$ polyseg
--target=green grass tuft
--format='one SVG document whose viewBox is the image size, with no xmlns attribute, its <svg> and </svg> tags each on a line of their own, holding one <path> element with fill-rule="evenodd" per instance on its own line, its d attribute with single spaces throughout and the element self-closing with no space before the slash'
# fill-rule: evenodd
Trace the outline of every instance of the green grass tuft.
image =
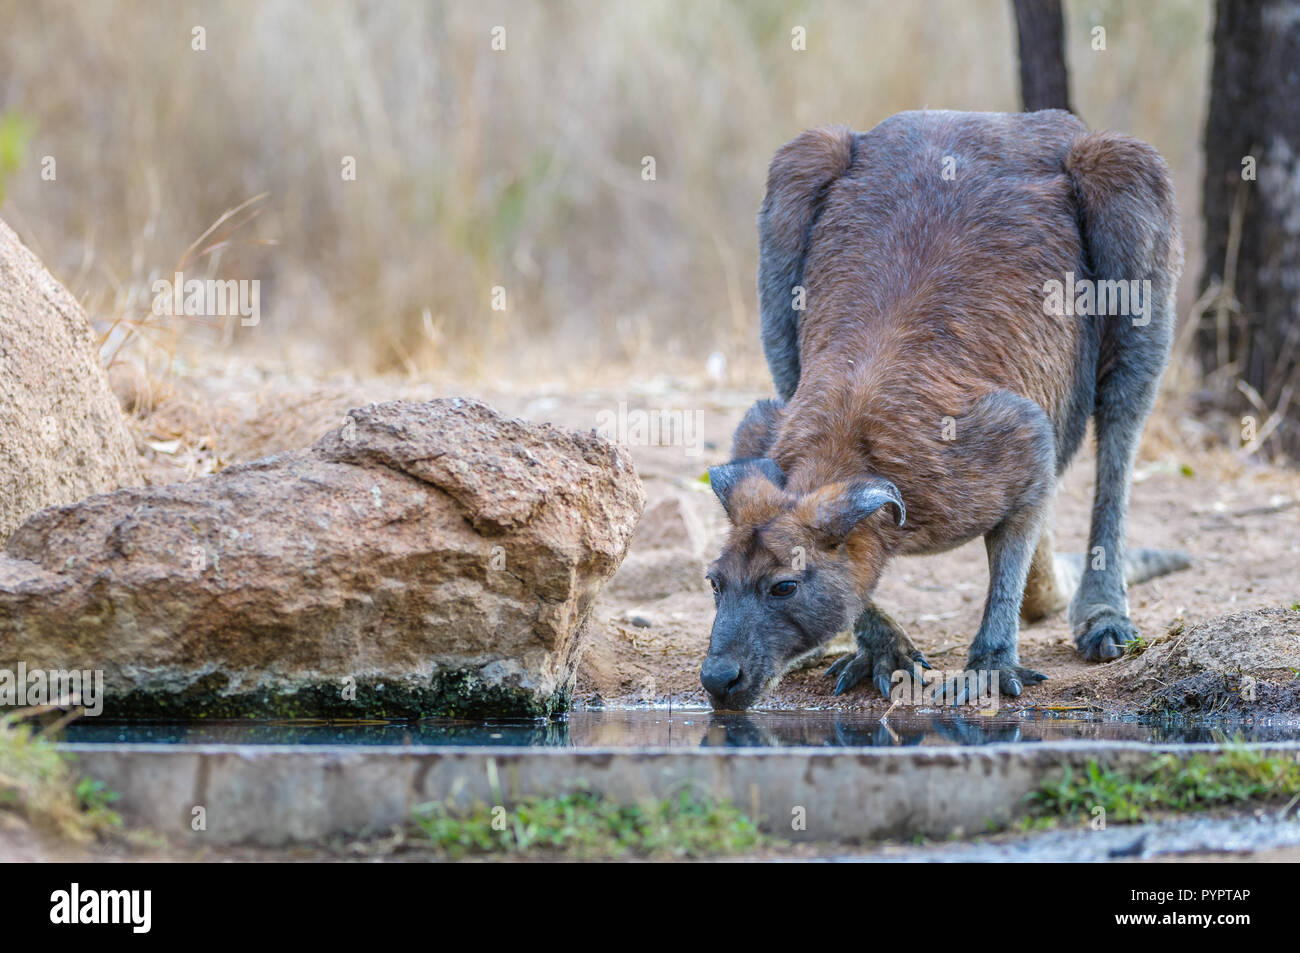
<svg viewBox="0 0 1300 953">
<path fill-rule="evenodd" d="M 1025 830 L 1051 826 L 1053 821 L 1089 820 L 1098 806 L 1104 809 L 1107 822 L 1139 822 L 1164 812 L 1190 812 L 1279 800 L 1300 795 L 1300 764 L 1289 758 L 1267 755 L 1232 744 L 1216 755 L 1198 754 L 1186 759 L 1163 754 L 1138 771 L 1110 769 L 1091 760 L 1081 774 L 1067 767 L 1061 780 L 1044 785 L 1029 795 L 1029 814 L 1021 825 Z"/>
<path fill-rule="evenodd" d="M 0 811 L 15 812 L 34 827 L 80 841 L 117 830 L 122 826 L 121 817 L 109 806 L 120 797 L 101 782 L 75 777 L 64 754 L 50 741 L 40 733 L 24 711 L 0 717 Z"/>
<path fill-rule="evenodd" d="M 1125 647 L 1125 657 L 1134 657 L 1143 653 L 1152 643 L 1148 642 L 1141 634 L 1137 634 Z"/>
<path fill-rule="evenodd" d="M 454 858 L 470 854 L 527 854 L 531 852 L 564 852 L 580 858 L 634 856 L 697 857 L 740 853 L 760 847 L 766 842 L 753 821 L 729 803 L 700 799 L 686 793 L 668 800 L 638 804 L 622 804 L 586 791 L 556 797 L 524 799 L 509 808 L 480 805 L 462 811 L 435 802 L 416 807 L 413 820 L 430 844 Z"/>
<path fill-rule="evenodd" d="M 4 201 L 6 179 L 14 174 L 20 167 L 33 131 L 33 124 L 18 113 L 11 110 L 0 113 L 0 204 Z"/>
</svg>

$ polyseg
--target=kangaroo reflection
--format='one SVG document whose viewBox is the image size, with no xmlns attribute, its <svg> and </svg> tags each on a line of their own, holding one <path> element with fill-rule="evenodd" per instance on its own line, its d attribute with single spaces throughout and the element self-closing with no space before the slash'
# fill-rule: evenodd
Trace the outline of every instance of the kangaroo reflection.
<svg viewBox="0 0 1300 953">
<path fill-rule="evenodd" d="M 1024 741 L 1020 724 L 1014 720 L 944 711 L 935 713 L 895 715 L 885 718 L 865 713 L 828 712 L 767 713 L 741 712 L 712 713 L 700 747 L 865 747 L 918 746 L 928 739 L 930 743 L 968 745 Z"/>
</svg>

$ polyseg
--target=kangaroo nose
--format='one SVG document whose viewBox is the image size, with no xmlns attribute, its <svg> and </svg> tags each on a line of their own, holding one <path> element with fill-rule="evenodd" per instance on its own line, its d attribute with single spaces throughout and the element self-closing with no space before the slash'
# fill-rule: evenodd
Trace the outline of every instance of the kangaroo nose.
<svg viewBox="0 0 1300 953">
<path fill-rule="evenodd" d="M 741 680 L 741 670 L 739 665 L 733 661 L 721 658 L 709 657 L 703 663 L 700 676 L 702 684 L 709 693 L 715 697 L 720 698 L 724 697 Z"/>
</svg>

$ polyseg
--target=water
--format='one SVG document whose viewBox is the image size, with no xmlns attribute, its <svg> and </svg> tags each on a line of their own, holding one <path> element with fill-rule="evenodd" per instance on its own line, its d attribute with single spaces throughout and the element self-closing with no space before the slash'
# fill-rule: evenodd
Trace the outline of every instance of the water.
<svg viewBox="0 0 1300 953">
<path fill-rule="evenodd" d="M 1114 717 L 1083 711 L 1059 712 L 1032 710 L 985 715 L 951 711 L 894 713 L 884 722 L 879 716 L 860 712 L 794 711 L 714 714 L 706 710 L 620 709 L 576 711 L 551 720 L 499 720 L 477 721 L 439 718 L 402 722 L 227 721 L 115 723 L 86 717 L 66 727 L 66 741 L 82 743 L 181 743 L 298 744 L 599 747 L 625 748 L 772 747 L 798 746 L 831 747 L 929 746 L 1088 740 L 1157 743 L 1217 742 L 1226 738 L 1254 742 L 1300 741 L 1300 719 L 1200 722 Z"/>
</svg>

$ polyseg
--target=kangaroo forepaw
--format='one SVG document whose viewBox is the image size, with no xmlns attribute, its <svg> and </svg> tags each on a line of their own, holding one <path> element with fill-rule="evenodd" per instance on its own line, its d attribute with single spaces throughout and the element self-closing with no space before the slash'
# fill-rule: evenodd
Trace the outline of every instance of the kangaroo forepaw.
<svg viewBox="0 0 1300 953">
<path fill-rule="evenodd" d="M 834 695 L 843 695 L 869 676 L 877 690 L 886 698 L 890 697 L 895 672 L 906 671 L 918 684 L 925 685 L 922 671 L 931 667 L 919 650 L 914 650 L 909 654 L 896 647 L 880 651 L 861 650 L 855 655 L 845 656 L 833 663 L 824 675 L 829 678 L 838 676 Z"/>
<path fill-rule="evenodd" d="M 1089 613 L 1083 622 L 1075 626 L 1075 642 L 1079 650 L 1087 660 L 1101 662 L 1113 660 L 1123 655 L 1127 645 L 1138 638 L 1136 627 L 1126 615 L 1109 607 L 1100 607 L 1095 611 Z"/>
<path fill-rule="evenodd" d="M 901 626 L 876 606 L 870 604 L 854 623 L 854 635 L 858 648 L 857 655 L 843 657 L 835 662 L 826 673 L 826 677 L 838 677 L 835 694 L 842 695 L 868 677 L 883 696 L 889 699 L 895 680 L 895 673 L 906 671 L 917 684 L 925 686 L 922 671 L 931 667 L 921 651 L 915 646 Z"/>
<path fill-rule="evenodd" d="M 1018 697 L 1026 686 L 1038 684 L 1049 678 L 1045 675 L 1002 657 L 993 656 L 969 659 L 966 671 L 946 679 L 938 685 L 932 697 L 934 704 L 963 705 L 994 694 Z"/>
</svg>

